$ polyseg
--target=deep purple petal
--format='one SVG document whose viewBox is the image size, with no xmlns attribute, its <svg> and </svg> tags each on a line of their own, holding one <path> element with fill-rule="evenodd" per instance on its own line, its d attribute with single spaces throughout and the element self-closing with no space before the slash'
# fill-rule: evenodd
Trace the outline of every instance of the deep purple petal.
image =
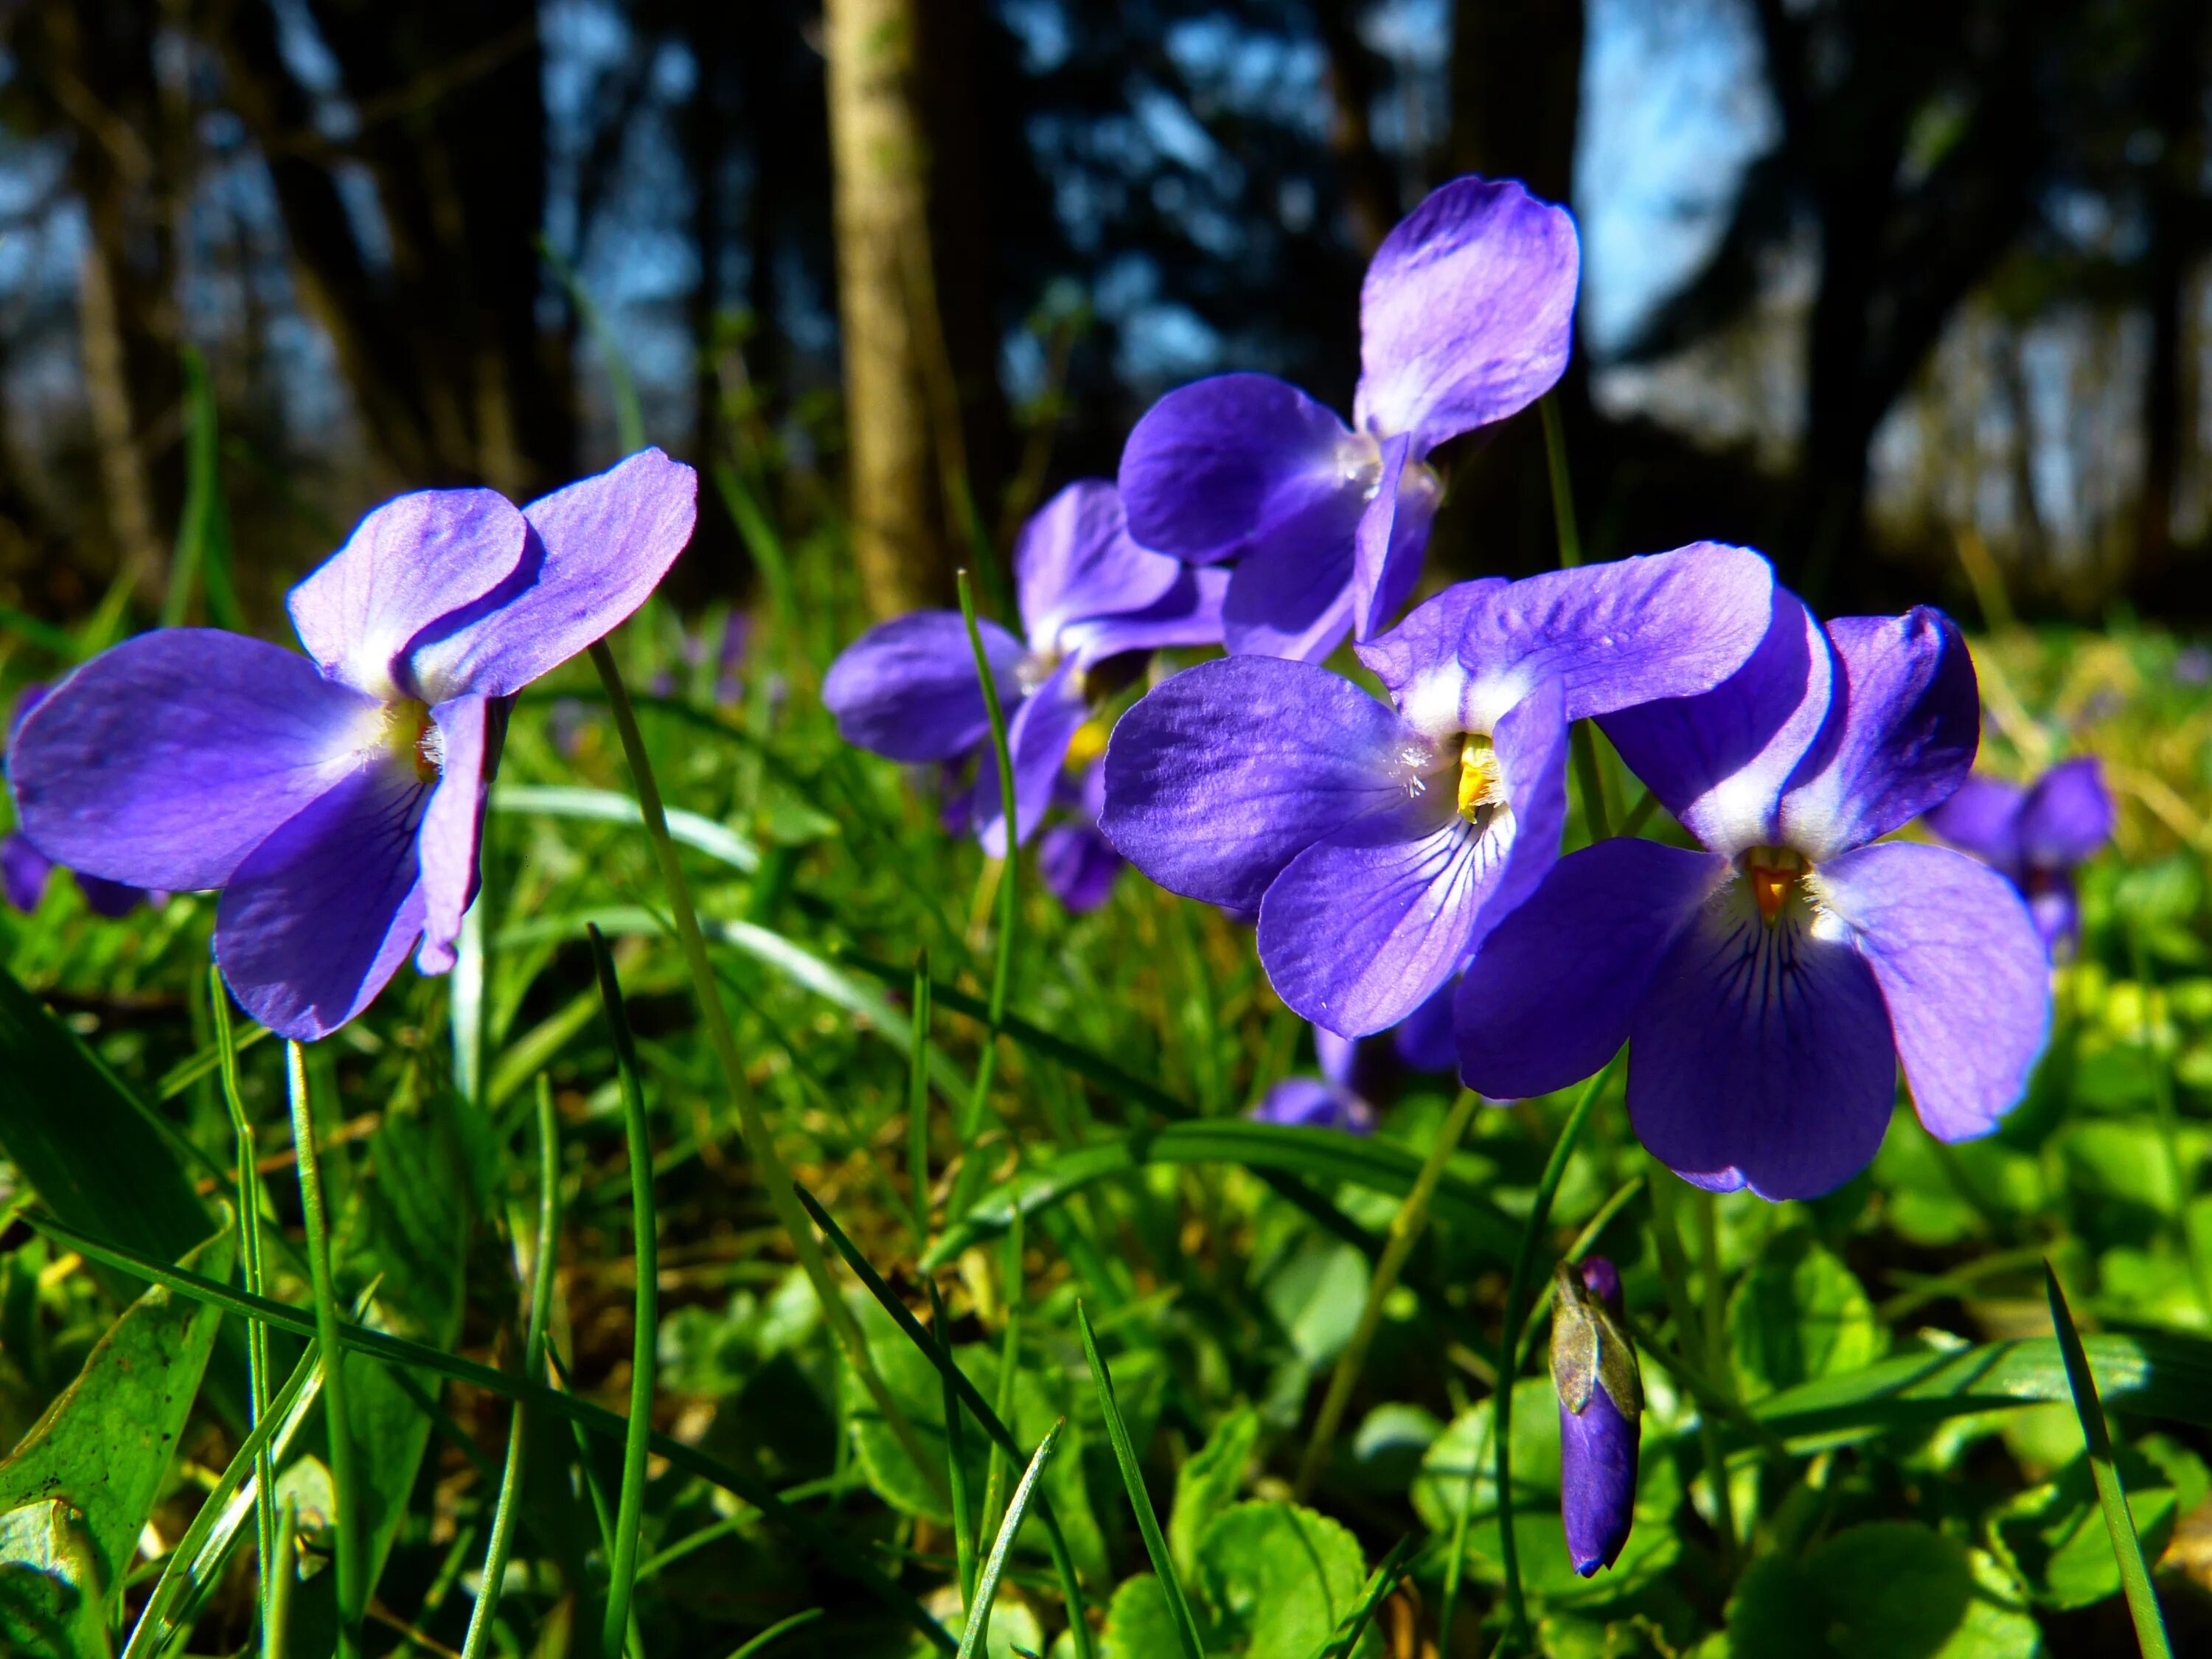
<svg viewBox="0 0 2212 1659">
<path fill-rule="evenodd" d="M 0 840 L 0 896 L 12 908 L 27 915 L 35 912 L 42 899 L 55 865 L 21 833 L 11 831 Z"/>
<path fill-rule="evenodd" d="M 96 915 L 109 920 L 116 920 L 128 915 L 149 896 L 144 890 L 131 884 L 109 881 L 78 872 L 75 878 L 89 908 Z"/>
<path fill-rule="evenodd" d="M 1036 859 L 1039 878 L 1071 914 L 1086 914 L 1105 904 L 1126 862 L 1098 831 L 1087 824 L 1061 822 L 1048 828 L 1038 840 Z"/>
<path fill-rule="evenodd" d="M 1826 625 L 1839 674 L 1829 725 L 1790 781 L 1781 804 L 1778 828 L 1785 842 L 1819 860 L 1877 839 L 1952 794 L 1969 774 L 1979 739 L 1979 699 L 1972 658 L 1955 624 L 1940 611 L 1922 605 L 1899 617 L 1838 617 Z"/>
<path fill-rule="evenodd" d="M 2100 759 L 2084 755 L 2058 764 L 2045 774 L 2027 794 L 2018 819 L 2019 842 L 2024 861 L 2033 866 L 2055 869 L 2085 862 L 2111 839 L 2117 818 L 2113 801 L 2104 783 Z"/>
<path fill-rule="evenodd" d="M 255 846 L 353 770 L 380 741 L 384 715 L 375 701 L 322 676 L 307 658 L 263 641 L 215 629 L 162 629 L 126 641 L 76 670 L 21 725 L 10 748 L 9 771 L 22 830 L 47 856 L 72 869 L 149 889 L 185 890 L 221 887 Z"/>
<path fill-rule="evenodd" d="M 1024 631 L 1031 647 L 1042 652 L 1062 648 L 1064 629 L 1090 618 L 1145 610 L 1169 593 L 1184 568 L 1178 560 L 1139 546 L 1127 535 L 1118 492 L 1109 481 L 1089 479 L 1068 484 L 1026 522 L 1017 542 L 1014 556 L 1017 586 Z"/>
<path fill-rule="evenodd" d="M 1496 885 L 1484 904 L 1473 933 L 1474 945 L 1528 896 L 1556 863 L 1566 817 L 1565 775 L 1569 740 L 1562 688 L 1558 681 L 1544 681 L 1498 719 L 1493 744 L 1511 814 L 1504 865 Z M 1494 836 L 1506 825 L 1502 817 L 1492 830 Z"/>
<path fill-rule="evenodd" d="M 1126 652 L 1220 645 L 1224 635 L 1223 611 L 1231 573 L 1220 568 L 1178 565 L 1178 578 L 1161 598 L 1141 611 L 1093 618 L 1070 626 L 1060 634 L 1062 646 L 1085 667 Z"/>
<path fill-rule="evenodd" d="M 1726 860 L 1636 839 L 1606 840 L 1558 861 L 1529 897 L 1488 933 L 1462 980 L 1455 1007 L 1462 1076 L 1469 1085 L 1494 1098 L 1516 1098 L 1552 1092 L 1593 1074 L 1618 1051 L 1657 969 L 1699 908 L 1729 872 Z"/>
<path fill-rule="evenodd" d="M 1747 1185 L 1769 1200 L 1815 1197 L 1841 1185 L 1871 1161 L 1888 1122 L 1896 1091 L 1896 1059 L 1888 1013 L 1869 965 L 1850 942 L 1812 922 L 1796 897 L 1776 924 L 1765 922 L 1743 882 L 1731 883 L 1680 935 L 1632 1020 L 1627 1101 L 1632 1126 L 1646 1149 L 1689 1182 L 1720 1191 Z"/>
<path fill-rule="evenodd" d="M 1705 542 L 1664 553 L 1552 572 L 1509 584 L 1493 580 L 1457 585 L 1419 606 L 1396 630 L 1360 647 L 1359 656 L 1389 686 L 1409 719 L 1426 730 L 1489 730 L 1502 713 L 1547 678 L 1561 681 L 1570 720 L 1656 700 L 1686 697 L 1717 688 L 1746 664 L 1766 635 L 1773 609 L 1771 570 L 1763 556 L 1748 549 Z"/>
<path fill-rule="evenodd" d="M 1360 520 L 1356 534 L 1352 596 L 1355 638 L 1365 640 L 1395 616 L 1418 584 L 1423 567 L 1429 533 L 1440 498 L 1435 473 L 1410 456 L 1410 440 L 1401 436 L 1383 441 L 1381 482 Z"/>
<path fill-rule="evenodd" d="M 1321 662 L 1341 642 L 1352 626 L 1355 548 L 1351 537 L 1323 549 L 1280 544 L 1260 550 L 1241 560 L 1231 574 L 1223 606 L 1224 642 L 1231 653 L 1284 658 L 1304 662 Z"/>
<path fill-rule="evenodd" d="M 1625 1545 L 1632 1524 L 1639 1458 L 1640 1419 L 1626 1417 L 1602 1386 L 1593 1388 L 1583 1411 L 1578 1415 L 1559 1402 L 1562 1517 L 1570 1554 L 1577 1573 L 1586 1578 L 1613 1565 Z"/>
<path fill-rule="evenodd" d="M 1121 717 L 1105 757 L 1105 807 L 1100 826 L 1122 854 L 1162 886 L 1189 896 L 1247 912 L 1257 911 L 1268 884 L 1297 854 L 1356 817 L 1394 807 L 1407 796 L 1401 753 L 1409 733 L 1389 708 L 1345 679 L 1318 667 L 1258 657 L 1236 657 L 1206 662 L 1166 680 Z"/>
<path fill-rule="evenodd" d="M 532 532 L 529 550 L 516 572 L 478 601 L 418 635 L 407 659 L 419 695 L 432 703 L 465 695 L 509 696 L 611 632 L 640 607 L 690 539 L 696 519 L 696 473 L 655 448 L 648 447 L 601 474 L 578 481 L 522 508 Z"/>
<path fill-rule="evenodd" d="M 1362 376 L 1354 417 L 1360 428 L 1381 434 L 1412 434 L 1422 453 L 1451 436 L 1504 418 L 1532 403 L 1558 381 L 1569 359 L 1579 264 L 1578 242 L 1571 215 L 1529 195 L 1517 181 L 1489 181 L 1469 176 L 1436 189 L 1387 235 L 1366 272 L 1362 291 Z"/>
<path fill-rule="evenodd" d="M 219 901 L 215 943 L 216 958 L 236 999 L 256 1019 L 280 1036 L 304 1042 L 325 1036 L 356 1016 L 389 981 L 422 931 L 424 910 L 415 836 L 431 790 L 402 762 L 391 758 L 359 768 L 266 839 L 240 865 Z"/>
<path fill-rule="evenodd" d="M 892 759 L 915 763 L 948 759 L 964 753 L 988 736 L 989 721 L 972 648 L 960 613 L 931 610 L 902 616 L 870 629 L 835 659 L 823 682 L 822 696 L 845 740 Z M 1020 642 L 994 622 L 979 618 L 979 629 L 1002 702 L 1010 704 L 1020 693 L 1019 670 L 1025 653 Z"/>
<path fill-rule="evenodd" d="M 1820 866 L 1812 886 L 1828 910 L 1847 926 L 1881 989 L 1905 1073 L 1923 1123 L 1941 1139 L 1954 1140 L 1988 1133 L 2019 1099 L 2050 1028 L 2051 998 L 2045 945 L 2021 896 L 2000 874 L 1951 849 L 1901 842 L 1865 847 Z"/>
<path fill-rule="evenodd" d="M 1089 714 L 1075 664 L 1064 662 L 1014 710 L 1007 729 L 1008 748 L 1013 763 L 1018 842 L 1025 843 L 1035 832 L 1053 799 L 1054 782 L 1060 772 L 1073 738 Z M 1004 857 L 1006 850 L 1003 806 L 995 751 L 987 747 L 981 755 L 974 799 L 978 837 L 990 856 Z"/>
<path fill-rule="evenodd" d="M 1412 1071 L 1425 1073 L 1449 1073 L 1455 1067 L 1458 1047 L 1454 1030 L 1454 1010 L 1457 985 L 1449 981 L 1394 1029 L 1390 1036 L 1398 1057 Z"/>
<path fill-rule="evenodd" d="M 1967 778 L 1954 793 L 1926 811 L 1925 821 L 1931 831 L 1944 841 L 2002 869 L 2013 870 L 2021 860 L 2017 820 L 2027 793 L 2019 785 L 1978 774 Z"/>
<path fill-rule="evenodd" d="M 1322 1027 L 1310 1026 L 1315 1046 L 1316 1061 L 1325 1079 L 1334 1085 L 1349 1088 L 1355 1074 L 1361 1045 L 1359 1038 L 1343 1036 Z"/>
<path fill-rule="evenodd" d="M 1362 1135 L 1371 1132 L 1374 1126 L 1374 1109 L 1362 1098 L 1340 1085 L 1310 1077 L 1293 1077 L 1277 1083 L 1249 1114 L 1258 1121 L 1295 1127 L 1333 1128 Z"/>
<path fill-rule="evenodd" d="M 499 493 L 483 488 L 420 491 L 396 498 L 368 514 L 343 547 L 291 590 L 287 606 L 302 644 L 328 677 L 384 702 L 422 696 L 406 654 L 418 636 L 477 603 L 514 578 L 525 563 L 531 528 L 522 512 Z"/>
<path fill-rule="evenodd" d="M 1708 848 L 1729 854 L 1777 839 L 1779 802 L 1786 781 L 1819 738 L 1828 716 L 1834 676 L 1832 653 L 1826 632 L 1795 596 L 1778 586 L 1772 592 L 1769 628 L 1744 667 L 1709 693 L 1636 705 L 1601 719 L 1601 725 L 1627 764 L 1661 801 Z"/>
<path fill-rule="evenodd" d="M 476 896 L 483 807 L 495 763 L 498 728 L 504 724 L 504 708 L 482 696 L 454 698 L 432 710 L 441 748 L 441 775 L 424 811 L 418 839 L 424 932 L 416 962 L 418 972 L 445 974 L 453 967 L 464 915 Z"/>
<path fill-rule="evenodd" d="M 1154 404 L 1132 430 L 1121 459 L 1119 486 L 1130 532 L 1142 546 L 1193 562 L 1221 562 L 1266 547 L 1310 553 L 1349 543 L 1374 477 L 1374 448 L 1348 431 L 1336 415 L 1284 381 L 1260 374 L 1231 374 L 1205 380 L 1170 392 Z"/>
</svg>

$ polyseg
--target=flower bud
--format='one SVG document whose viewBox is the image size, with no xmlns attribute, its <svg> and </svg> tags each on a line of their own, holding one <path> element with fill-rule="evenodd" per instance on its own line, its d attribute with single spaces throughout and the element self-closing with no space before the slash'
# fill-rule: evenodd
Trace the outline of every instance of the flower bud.
<svg viewBox="0 0 2212 1659">
<path fill-rule="evenodd" d="M 1571 1556 L 1577 1574 L 1588 1577 L 1616 1561 L 1632 1526 L 1637 1483 L 1642 1399 L 1638 1359 L 1620 1323 L 1621 1296 L 1619 1275 L 1610 1261 L 1593 1256 L 1577 1266 L 1562 1262 L 1556 1271 L 1551 1354 L 1553 1376 L 1559 1401 L 1562 1462 L 1562 1516 Z"/>
</svg>

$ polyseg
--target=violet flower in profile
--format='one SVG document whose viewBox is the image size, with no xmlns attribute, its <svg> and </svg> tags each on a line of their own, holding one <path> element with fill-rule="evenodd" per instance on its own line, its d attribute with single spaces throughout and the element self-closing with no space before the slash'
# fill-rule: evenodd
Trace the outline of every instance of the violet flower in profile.
<svg viewBox="0 0 2212 1659">
<path fill-rule="evenodd" d="M 1491 927 L 1532 890 L 1554 860 L 1565 817 L 1565 769 L 1570 720 L 1710 689 L 1733 674 L 1761 641 L 1771 611 L 1771 569 L 1751 550 L 1703 543 L 1675 551 L 1506 581 L 1494 578 L 1449 588 L 1358 653 L 1392 694 L 1393 707 L 1319 665 L 1244 655 L 1204 663 L 1168 679 L 1122 716 L 1108 745 L 1103 830 L 1121 851 L 1161 886 L 1201 901 L 1258 915 L 1259 954 L 1282 1000 L 1315 1025 L 1351 1037 L 1395 1026 L 1443 987 Z"/>
<path fill-rule="evenodd" d="M 1996 872 L 1944 847 L 1879 839 L 1950 795 L 1967 775 L 1978 739 L 1974 667 L 1955 626 L 1938 611 L 1839 619 L 1823 628 L 1792 595 L 1776 591 L 1774 629 L 1741 673 L 1709 695 L 1621 712 L 1601 722 L 1622 757 L 1705 850 L 1623 838 L 1604 842 L 1562 859 L 1524 904 L 1487 937 L 1462 981 L 1457 1012 L 1463 1078 L 1484 1093 L 1538 1095 L 1591 1075 L 1628 1041 L 1628 1113 L 1644 1146 L 1687 1181 L 1715 1191 L 1748 1186 L 1768 1199 L 1809 1198 L 1838 1188 L 1871 1161 L 1891 1118 L 1900 1060 L 1921 1122 L 1946 1142 L 1989 1133 L 2021 1096 L 2051 1019 L 2049 975 L 2037 930 L 2017 892 Z"/>
<path fill-rule="evenodd" d="M 1320 1078 L 1297 1074 L 1278 1081 L 1249 1114 L 1255 1121 L 1294 1126 L 1334 1127 L 1357 1133 L 1370 1133 L 1378 1118 L 1378 1102 L 1386 1102 L 1403 1072 L 1442 1073 L 1453 1070 L 1457 1056 L 1452 1029 L 1453 987 L 1448 983 L 1389 1032 L 1351 1039 L 1318 1027 L 1311 1027 Z"/>
<path fill-rule="evenodd" d="M 1026 524 L 1014 551 L 1017 596 L 1026 640 L 981 617 L 977 624 L 1008 725 L 1008 747 L 1014 769 L 1018 842 L 1027 842 L 1044 817 L 1070 744 L 1112 675 L 1099 672 L 1110 659 L 1161 647 L 1218 643 L 1223 575 L 1193 570 L 1130 539 L 1114 486 L 1091 479 L 1066 486 Z M 975 754 L 980 769 L 968 797 L 976 832 L 994 856 L 1006 851 L 1002 801 L 981 680 L 963 617 L 956 611 L 925 611 L 900 617 L 873 628 L 841 653 L 823 679 L 823 697 L 847 741 L 899 762 L 958 763 Z"/>
<path fill-rule="evenodd" d="M 13 908 L 28 915 L 41 903 L 56 865 L 18 829 L 0 838 L 0 897 Z M 79 871 L 73 873 L 88 908 L 104 919 L 117 920 L 128 914 L 142 902 L 161 904 L 167 896 Z M 10 737 L 48 692 L 44 684 L 32 683 L 21 691 L 10 719 Z"/>
<path fill-rule="evenodd" d="M 47 857 L 109 879 L 173 890 L 219 889 L 215 955 L 240 1005 L 272 1031 L 299 1041 L 321 1037 L 360 1013 L 414 946 L 421 972 L 446 972 L 477 884 L 480 820 L 513 696 L 526 685 L 601 637 L 641 605 L 691 536 L 696 475 L 649 449 L 520 509 L 488 489 L 427 491 L 402 496 L 371 512 L 343 547 L 291 590 L 288 609 L 307 655 L 218 629 L 166 629 L 130 639 L 77 669 L 24 722 L 10 746 L 11 778 L 23 831 Z"/>
<path fill-rule="evenodd" d="M 1060 820 L 1048 825 L 1037 842 L 1036 865 L 1040 879 L 1071 914 L 1085 914 L 1104 906 L 1126 862 L 1098 830 L 1097 819 L 1103 804 L 1103 765 L 1093 763 L 1077 781 L 1063 772 L 1054 781 L 1055 800 L 1064 811 Z"/>
<path fill-rule="evenodd" d="M 1142 544 L 1198 564 L 1234 562 L 1223 615 L 1230 651 L 1319 661 L 1351 631 L 1364 641 L 1386 625 L 1416 586 L 1442 487 L 1425 458 L 1440 443 L 1522 410 L 1558 382 L 1569 358 L 1580 255 L 1572 216 L 1510 181 L 1465 177 L 1440 186 L 1386 236 L 1366 271 L 1361 295 L 1362 368 L 1351 426 L 1296 387 L 1265 374 L 1229 374 L 1171 392 L 1143 416 L 1127 439 L 1118 476 L 1132 532 Z"/>
<path fill-rule="evenodd" d="M 2074 945 L 2079 932 L 2078 896 L 2072 872 L 2109 842 L 2117 818 L 2097 757 L 2084 756 L 2059 763 L 2029 787 L 1979 775 L 1970 777 L 1949 799 L 1926 812 L 1925 822 L 1936 836 L 1997 869 L 2024 895 L 2047 949 L 2054 954 Z"/>
<path fill-rule="evenodd" d="M 1555 1272 L 1550 1364 L 1559 1407 L 1562 1520 L 1576 1573 L 1586 1578 L 1616 1561 L 1631 1530 L 1638 1480 L 1642 1398 L 1639 1366 L 1624 1328 L 1622 1296 L 1618 1272 L 1608 1259 L 1591 1255 L 1578 1264 L 1559 1263 Z"/>
</svg>

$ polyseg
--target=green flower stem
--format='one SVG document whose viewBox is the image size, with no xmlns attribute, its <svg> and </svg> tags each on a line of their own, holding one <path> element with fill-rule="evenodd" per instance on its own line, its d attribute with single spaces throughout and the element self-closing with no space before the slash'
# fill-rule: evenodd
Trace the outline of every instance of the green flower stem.
<svg viewBox="0 0 2212 1659">
<path fill-rule="evenodd" d="M 1358 1325 L 1333 1370 L 1328 1390 L 1297 1474 L 1293 1492 L 1297 1501 L 1304 1502 L 1325 1466 L 1390 1294 L 1396 1286 L 1407 1260 L 1425 1228 L 1435 1190 L 1482 1097 L 1474 1091 L 1463 1089 L 1449 1110 L 1413 1185 L 1393 1218 L 1384 1248 L 1373 1269 Z"/>
<path fill-rule="evenodd" d="M 328 1359 L 323 1392 L 333 1499 L 334 1566 L 340 1659 L 358 1659 L 362 1651 L 364 1615 L 368 1596 L 357 1509 L 358 1487 L 349 1419 L 340 1322 L 334 1285 L 328 1221 L 302 1044 L 287 1042 L 289 1093 L 309 1270 L 319 1341 Z"/>
<path fill-rule="evenodd" d="M 1698 1305 L 1690 1295 L 1687 1267 L 1674 1208 L 1680 1194 L 1668 1171 L 1650 1182 L 1654 1242 L 1669 1307 L 1674 1320 L 1678 1343 L 1686 1357 L 1697 1355 L 1703 1344 L 1699 1340 L 1703 1328 Z M 1735 1574 L 1736 1537 L 1726 1463 L 1719 1432 L 1718 1413 L 1713 1409 L 1725 1396 L 1700 1404 L 1699 1430 L 1723 1577 L 1732 1581 Z M 1706 1378 L 1709 1386 L 1717 1396 L 1723 1385 Z M 1708 1365 L 1698 1366 L 1702 1377 Z"/>
<path fill-rule="evenodd" d="M 296 1579 L 295 1553 L 297 1528 L 296 1501 L 288 1498 L 282 1510 L 274 1553 L 271 1557 L 269 1589 L 262 1621 L 261 1659 L 285 1659 L 292 1593 Z"/>
<path fill-rule="evenodd" d="M 239 1078 L 238 1050 L 228 994 L 218 967 L 210 964 L 209 983 L 222 1092 L 233 1127 L 236 1163 L 236 1211 L 242 1286 L 252 1295 L 263 1293 L 264 1274 L 260 1229 L 262 1196 L 252 1127 L 246 1114 Z M 255 1455 L 257 1565 L 265 1618 L 277 1522 L 270 1457 L 265 1443 Z M 267 1328 L 257 1322 L 248 1322 L 246 1332 L 250 1430 L 258 1429 L 268 1410 L 270 1358 Z"/>
<path fill-rule="evenodd" d="M 957 1577 L 963 1614 L 972 1620 L 975 1605 L 978 1568 L 975 1513 L 967 1475 L 966 1440 L 961 1400 L 951 1378 L 957 1366 L 948 1336 L 949 1322 L 943 1300 L 934 1279 L 925 1279 L 933 1316 L 931 1336 L 937 1349 L 947 1447 L 946 1462 Z"/>
<path fill-rule="evenodd" d="M 912 1024 L 908 1099 L 908 1154 L 911 1204 L 917 1257 L 927 1249 L 930 1205 L 928 1167 L 928 1114 L 929 1085 L 927 1063 L 932 1019 L 931 991 L 927 955 L 925 950 L 916 957 L 911 1002 Z"/>
<path fill-rule="evenodd" d="M 666 818 L 659 791 L 626 687 L 610 648 L 603 640 L 590 647 L 590 654 L 608 695 L 611 713 L 625 753 L 708 1036 L 739 1115 L 742 1137 L 757 1167 L 760 1181 L 846 1358 L 910 1460 L 934 1486 L 940 1482 L 933 1462 L 923 1453 L 915 1429 L 879 1374 L 857 1322 L 843 1299 L 823 1258 L 818 1239 L 796 1202 L 790 1176 L 746 1077 Z"/>
</svg>

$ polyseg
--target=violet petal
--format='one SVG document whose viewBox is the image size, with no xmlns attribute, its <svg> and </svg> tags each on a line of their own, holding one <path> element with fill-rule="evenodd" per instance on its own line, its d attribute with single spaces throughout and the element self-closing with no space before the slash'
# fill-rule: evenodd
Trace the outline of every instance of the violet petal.
<svg viewBox="0 0 2212 1659">
<path fill-rule="evenodd" d="M 424 810 L 418 837 L 424 932 L 416 961 L 418 972 L 444 974 L 453 967 L 463 917 L 477 892 L 483 816 L 492 774 L 496 734 L 492 726 L 497 705 L 483 696 L 452 699 L 432 710 L 441 747 L 441 773 Z"/>
<path fill-rule="evenodd" d="M 989 721 L 973 652 L 962 616 L 957 611 L 930 611 L 908 613 L 872 629 L 838 656 L 824 678 L 821 695 L 846 741 L 895 760 L 914 763 L 945 760 L 964 753 L 988 737 Z M 994 622 L 979 618 L 979 630 L 1002 703 L 1012 704 L 1020 695 L 1018 672 L 1025 653 L 1020 642 Z"/>
<path fill-rule="evenodd" d="M 2102 780 L 2101 763 L 2096 757 L 2081 755 L 2054 767 L 2039 780 L 2023 802 L 2017 825 L 2021 855 L 2028 864 L 2054 868 L 2082 863 L 2095 854 L 2112 837 L 2117 819 L 2113 801 Z"/>
<path fill-rule="evenodd" d="M 1062 630 L 1091 617 L 1144 610 L 1167 594 L 1183 571 L 1179 561 L 1138 545 L 1127 534 L 1118 491 L 1104 480 L 1080 480 L 1064 488 L 1027 521 L 1015 544 L 1014 567 L 1024 630 L 1033 650 L 1049 651 L 1062 647 Z"/>
<path fill-rule="evenodd" d="M 1079 673 L 1073 661 L 1064 662 L 1013 711 L 1006 735 L 1013 768 L 1018 842 L 1025 843 L 1036 830 L 1052 801 L 1054 782 L 1063 767 L 1072 739 L 1088 715 L 1088 707 L 1079 688 Z M 976 832 L 987 853 L 994 858 L 1006 856 L 1003 801 L 995 750 L 986 746 L 980 757 L 974 799 Z"/>
</svg>

